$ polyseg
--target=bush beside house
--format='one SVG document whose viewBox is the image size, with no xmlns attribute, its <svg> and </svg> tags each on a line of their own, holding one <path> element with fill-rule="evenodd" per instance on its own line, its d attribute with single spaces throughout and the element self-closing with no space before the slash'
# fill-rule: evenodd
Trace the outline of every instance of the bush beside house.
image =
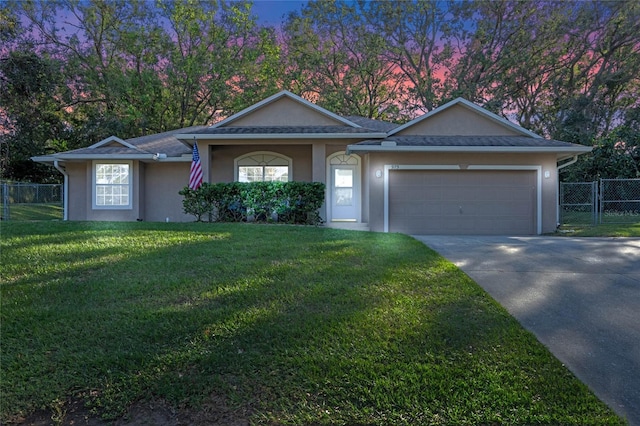
<svg viewBox="0 0 640 426">
<path fill-rule="evenodd" d="M 196 221 L 223 222 L 240 222 L 247 221 L 270 222 L 279 222 L 293 224 L 318 224 L 322 222 L 318 211 L 324 202 L 325 192 L 325 184 L 320 182 L 234 182 L 230 183 L 203 183 L 196 191 L 186 187 L 178 193 L 183 196 L 183 208 L 185 213 L 195 216 Z"/>
</svg>

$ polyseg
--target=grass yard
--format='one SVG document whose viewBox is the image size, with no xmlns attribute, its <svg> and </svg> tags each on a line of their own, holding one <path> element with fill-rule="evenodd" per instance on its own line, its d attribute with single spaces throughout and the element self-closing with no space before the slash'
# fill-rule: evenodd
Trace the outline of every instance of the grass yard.
<svg viewBox="0 0 640 426">
<path fill-rule="evenodd" d="M 52 204 L 42 203 L 40 204 L 34 203 L 32 204 L 10 204 L 10 209 L 9 214 L 10 220 L 15 221 L 38 220 L 63 220 L 63 206 L 59 204 Z M 0 213 L 4 212 L 4 204 L 0 208 Z"/>
<path fill-rule="evenodd" d="M 592 226 L 586 225 L 565 225 L 561 226 L 558 232 L 559 235 L 578 237 L 640 237 L 640 222 L 634 222 L 636 223 L 600 224 Z"/>
<path fill-rule="evenodd" d="M 0 422 L 11 422 L 42 409 L 61 424 L 74 403 L 107 420 L 124 416 L 132 405 L 156 404 L 210 423 L 216 407 L 223 407 L 230 425 L 233 418 L 255 424 L 444 425 L 513 424 L 613 425 L 625 423 L 603 404 L 528 332 L 460 270 L 422 244 L 405 235 L 347 231 L 308 227 L 231 224 L 7 222 L 1 224 L 1 331 Z"/>
</svg>

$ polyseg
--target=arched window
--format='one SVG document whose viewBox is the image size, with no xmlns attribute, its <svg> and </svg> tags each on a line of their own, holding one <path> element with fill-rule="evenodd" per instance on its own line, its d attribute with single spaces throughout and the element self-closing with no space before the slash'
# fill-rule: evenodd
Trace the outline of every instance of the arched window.
<svg viewBox="0 0 640 426">
<path fill-rule="evenodd" d="M 241 182 L 276 181 L 286 182 L 290 180 L 291 174 L 291 166 L 292 162 L 291 158 L 282 155 L 274 152 L 261 151 L 250 153 L 235 159 L 235 180 Z"/>
</svg>

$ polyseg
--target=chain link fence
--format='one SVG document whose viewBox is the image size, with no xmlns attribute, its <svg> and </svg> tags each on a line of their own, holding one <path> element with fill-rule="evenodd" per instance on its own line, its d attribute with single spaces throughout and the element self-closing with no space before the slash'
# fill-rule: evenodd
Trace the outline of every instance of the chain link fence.
<svg viewBox="0 0 640 426">
<path fill-rule="evenodd" d="M 600 223 L 629 223 L 640 222 L 640 179 L 601 179 L 600 184 Z"/>
<path fill-rule="evenodd" d="M 560 224 L 592 225 L 597 223 L 597 195 L 598 189 L 597 182 L 581 182 L 577 183 L 560 183 Z"/>
<path fill-rule="evenodd" d="M 1 182 L 0 187 L 1 208 L 0 212 L 2 220 L 54 220 L 63 218 L 63 185 L 59 184 L 44 184 L 5 182 Z"/>
<path fill-rule="evenodd" d="M 597 182 L 560 183 L 560 224 L 567 225 L 590 225 L 612 223 L 631 223 L 640 222 L 640 179 L 602 179 Z"/>
</svg>

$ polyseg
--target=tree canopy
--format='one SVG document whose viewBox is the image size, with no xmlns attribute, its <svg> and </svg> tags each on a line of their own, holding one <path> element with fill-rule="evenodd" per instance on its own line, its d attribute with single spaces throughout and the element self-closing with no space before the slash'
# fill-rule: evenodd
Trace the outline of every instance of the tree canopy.
<svg viewBox="0 0 640 426">
<path fill-rule="evenodd" d="M 210 124 L 285 88 L 338 113 L 403 122 L 460 95 L 528 129 L 552 138 L 598 147 L 579 164 L 585 170 L 571 174 L 571 178 L 601 176 L 616 168 L 597 159 L 621 154 L 626 175 L 640 176 L 638 129 L 640 105 L 640 4 L 636 1 L 474 1 L 408 0 L 400 2 L 353 0 L 312 0 L 286 17 L 280 28 L 261 25 L 249 1 L 150 0 L 10 0 L 0 3 L 0 171 L 3 179 L 46 181 L 59 178 L 56 173 L 28 161 L 30 156 L 87 146 L 111 135 L 127 138 L 198 124 Z"/>
</svg>

